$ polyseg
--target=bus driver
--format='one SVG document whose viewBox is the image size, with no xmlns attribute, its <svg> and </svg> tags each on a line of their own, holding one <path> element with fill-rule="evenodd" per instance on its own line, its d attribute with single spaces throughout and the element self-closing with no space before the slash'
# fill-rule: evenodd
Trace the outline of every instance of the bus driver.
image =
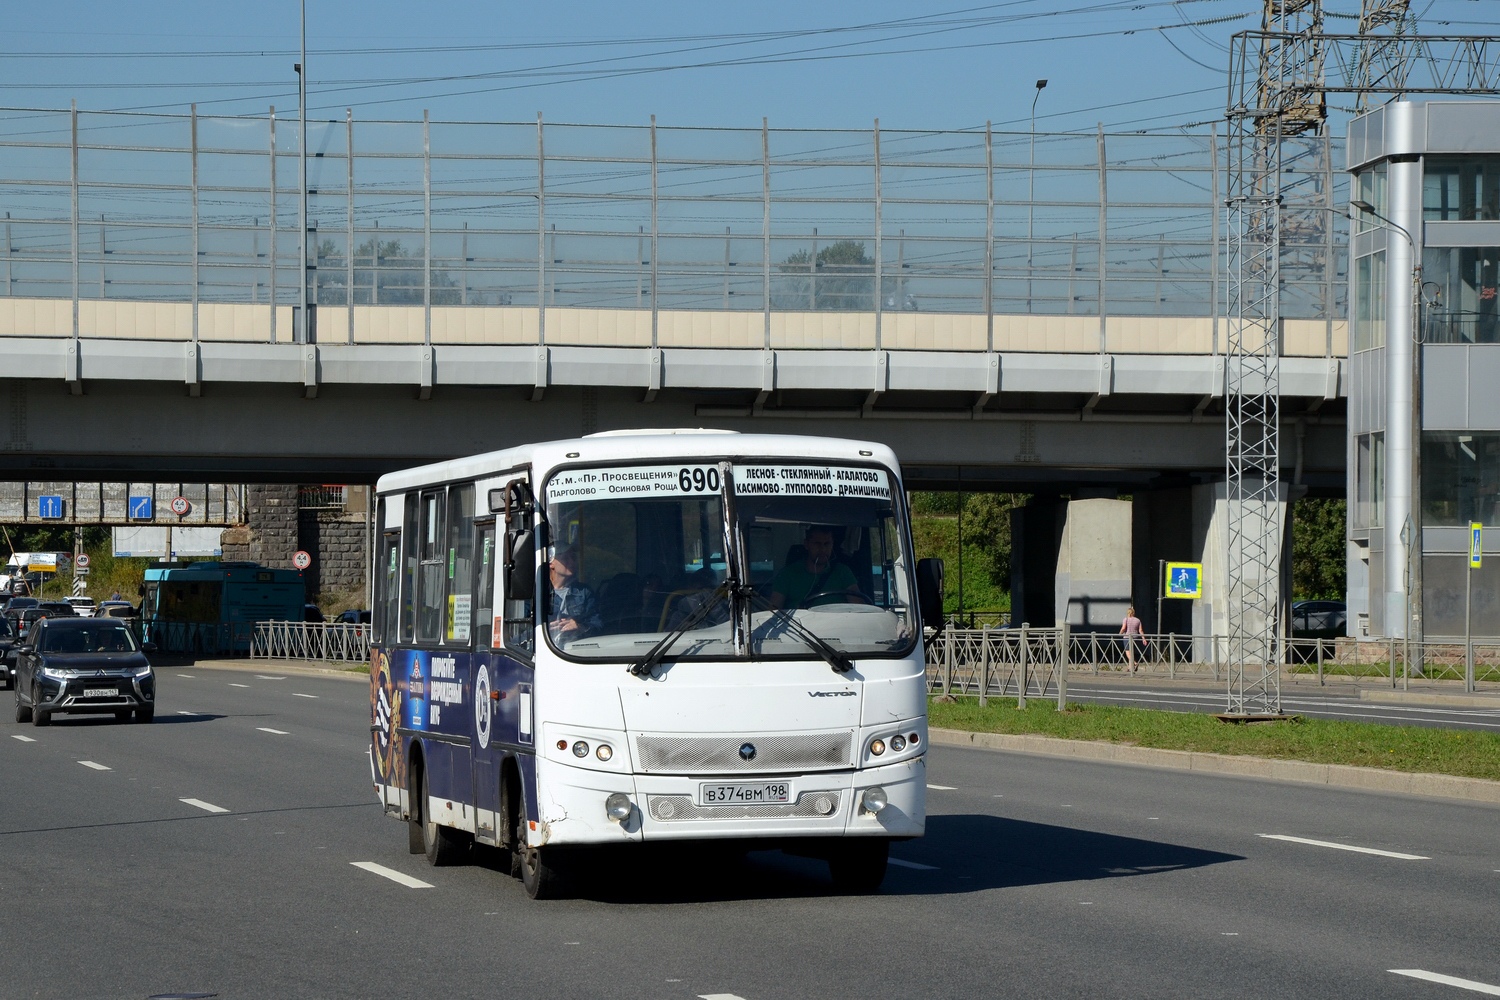
<svg viewBox="0 0 1500 1000">
<path fill-rule="evenodd" d="M 570 547 L 556 552 L 549 564 L 549 573 L 552 591 L 549 620 L 549 627 L 554 640 L 569 641 L 583 637 L 602 627 L 602 618 L 599 613 L 596 598 L 591 589 L 577 581 L 578 558 L 576 549 Z"/>
<path fill-rule="evenodd" d="M 803 546 L 807 555 L 802 562 L 794 561 L 781 570 L 773 580 L 771 602 L 774 607 L 795 609 L 823 603 L 836 603 L 844 600 L 844 595 L 859 595 L 857 581 L 847 565 L 832 560 L 834 545 L 833 528 L 822 525 L 810 525 L 806 528 Z"/>
</svg>

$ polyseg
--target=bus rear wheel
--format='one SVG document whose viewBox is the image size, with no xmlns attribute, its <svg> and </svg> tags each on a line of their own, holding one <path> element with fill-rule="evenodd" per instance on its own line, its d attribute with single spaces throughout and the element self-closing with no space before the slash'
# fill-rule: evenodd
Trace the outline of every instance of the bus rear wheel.
<svg viewBox="0 0 1500 1000">
<path fill-rule="evenodd" d="M 868 894 L 878 890 L 886 874 L 889 854 L 889 841 L 885 839 L 852 839 L 838 845 L 834 854 L 830 856 L 828 862 L 834 887 L 842 892 L 856 894 Z"/>
<path fill-rule="evenodd" d="M 424 771 L 418 770 L 412 785 L 416 802 L 412 806 L 413 823 L 420 823 L 423 851 L 430 865 L 437 867 L 451 866 L 460 863 L 468 846 L 468 839 L 462 832 L 438 824 L 428 810 Z"/>
</svg>

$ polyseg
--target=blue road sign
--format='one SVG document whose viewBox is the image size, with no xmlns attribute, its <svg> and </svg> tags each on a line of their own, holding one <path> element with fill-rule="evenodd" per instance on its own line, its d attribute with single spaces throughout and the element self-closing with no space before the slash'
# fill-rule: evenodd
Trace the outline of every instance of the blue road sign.
<svg viewBox="0 0 1500 1000">
<path fill-rule="evenodd" d="M 1167 562 L 1166 567 L 1167 575 L 1165 593 L 1165 598 L 1192 599 L 1202 599 L 1202 564 Z"/>
<path fill-rule="evenodd" d="M 1472 570 L 1481 568 L 1482 562 L 1482 530 L 1483 526 L 1481 522 L 1470 522 L 1470 541 L 1469 566 Z"/>
<path fill-rule="evenodd" d="M 61 495 L 42 495 L 37 497 L 38 505 L 38 517 L 46 519 L 60 519 L 64 516 L 63 511 L 63 499 Z"/>
<path fill-rule="evenodd" d="M 153 519 L 153 497 L 148 496 L 130 496 L 128 500 L 128 516 L 132 519 Z"/>
</svg>

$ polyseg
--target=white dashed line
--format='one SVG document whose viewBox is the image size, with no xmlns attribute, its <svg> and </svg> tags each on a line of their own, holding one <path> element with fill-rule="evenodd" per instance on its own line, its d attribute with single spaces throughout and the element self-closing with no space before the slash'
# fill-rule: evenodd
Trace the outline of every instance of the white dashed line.
<svg viewBox="0 0 1500 1000">
<path fill-rule="evenodd" d="M 231 810 L 194 798 L 180 798 L 181 802 L 210 813 L 226 813 Z"/>
<path fill-rule="evenodd" d="M 733 994 L 722 993 L 720 994 L 713 994 L 699 995 L 699 1000 L 743 1000 L 743 998 Z"/>
<path fill-rule="evenodd" d="M 896 858 L 889 858 L 888 863 L 892 865 L 915 870 L 923 870 L 928 871 L 939 870 L 936 866 L 932 866 L 904 860 Z"/>
<path fill-rule="evenodd" d="M 1390 973 L 1455 987 L 1493 996 L 1500 996 L 1500 986 L 1493 985 L 1418 969 L 1391 969 Z"/>
<path fill-rule="evenodd" d="M 202 713 L 197 712 L 184 710 L 180 710 L 176 713 L 179 715 L 188 716 L 196 716 Z"/>
<path fill-rule="evenodd" d="M 239 688 L 247 689 L 251 686 L 243 684 L 231 682 L 228 686 Z"/>
<path fill-rule="evenodd" d="M 400 872 L 372 862 L 350 862 L 353 866 L 378 875 L 413 889 L 433 888 L 432 884 L 424 882 Z"/>
<path fill-rule="evenodd" d="M 1256 835 L 1262 838 L 1322 847 L 1358 853 L 1367 854 L 1402 860 L 1430 860 L 1429 857 L 1362 847 L 1284 835 L 1264 834 Z"/>
<path fill-rule="evenodd" d="M 258 731 L 264 732 L 277 735 L 288 735 L 289 732 L 267 727 L 257 727 Z"/>
<path fill-rule="evenodd" d="M 293 692 L 294 696 L 299 697 L 311 699 L 315 699 L 319 696 L 309 694 L 299 693 Z"/>
<path fill-rule="evenodd" d="M 187 674 L 183 673 L 178 673 L 177 675 L 179 678 L 196 679 L 196 675 Z"/>
<path fill-rule="evenodd" d="M 259 675 L 257 673 L 256 678 L 264 680 L 272 680 L 274 681 L 287 679 L 283 676 Z"/>
<path fill-rule="evenodd" d="M 24 735 L 13 735 L 12 738 L 19 741 L 31 743 L 37 741 L 35 739 Z"/>
<path fill-rule="evenodd" d="M 89 760 L 81 760 L 77 762 L 94 770 L 105 771 L 113 770 L 109 767 Z"/>
<path fill-rule="evenodd" d="M 956 790 L 956 786 L 948 786 L 933 784 L 927 784 L 926 787 L 931 790 L 940 790 L 945 791 L 952 790 Z"/>
</svg>

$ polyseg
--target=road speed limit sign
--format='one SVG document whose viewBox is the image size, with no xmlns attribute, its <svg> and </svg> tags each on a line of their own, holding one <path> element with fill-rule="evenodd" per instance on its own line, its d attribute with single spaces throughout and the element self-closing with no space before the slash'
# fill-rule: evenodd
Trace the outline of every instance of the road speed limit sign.
<svg viewBox="0 0 1500 1000">
<path fill-rule="evenodd" d="M 294 555 L 292 560 L 294 567 L 300 570 L 305 570 L 309 568 L 313 559 L 310 554 L 304 550 L 298 550 Z"/>
<path fill-rule="evenodd" d="M 185 515 L 189 512 L 191 505 L 187 498 L 183 496 L 176 496 L 170 502 L 170 508 L 173 513 L 179 516 Z"/>
<path fill-rule="evenodd" d="M 75 565 L 78 569 L 82 569 L 86 570 L 89 566 L 90 562 L 90 557 L 85 553 L 80 553 L 75 560 Z"/>
</svg>

